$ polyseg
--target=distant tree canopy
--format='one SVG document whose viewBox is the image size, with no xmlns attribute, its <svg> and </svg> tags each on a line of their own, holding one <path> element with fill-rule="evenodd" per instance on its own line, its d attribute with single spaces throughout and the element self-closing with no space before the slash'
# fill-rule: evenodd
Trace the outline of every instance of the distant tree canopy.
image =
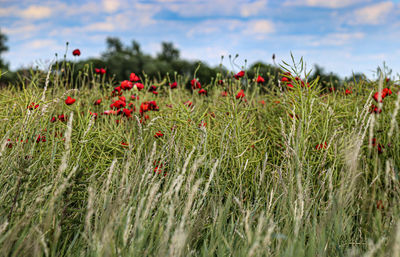
<svg viewBox="0 0 400 257">
<path fill-rule="evenodd" d="M 129 78 L 130 73 L 134 72 L 140 75 L 144 72 L 149 78 L 153 78 L 160 81 L 169 73 L 171 79 L 175 79 L 173 77 L 176 72 L 181 75 L 192 77 L 199 62 L 193 62 L 181 59 L 180 56 L 180 51 L 170 42 L 161 42 L 161 52 L 155 57 L 142 52 L 140 45 L 137 41 L 133 40 L 130 46 L 124 46 L 120 39 L 110 37 L 106 39 L 107 50 L 100 56 L 102 58 L 86 60 L 78 62 L 78 65 L 84 65 L 85 63 L 92 62 L 94 66 L 106 68 L 109 74 L 115 74 L 116 80 L 120 81 Z M 208 67 L 205 63 L 201 63 L 201 68 L 196 75 L 202 82 L 209 82 L 211 77 L 215 77 L 217 73 L 217 69 Z"/>
<path fill-rule="evenodd" d="M 216 79 L 218 73 L 227 73 L 228 69 L 221 65 L 217 67 L 210 67 L 206 63 L 198 61 L 190 61 L 181 59 L 179 50 L 174 46 L 172 42 L 161 42 L 161 52 L 157 53 L 155 57 L 145 53 L 141 49 L 140 44 L 134 40 L 127 46 L 123 44 L 119 38 L 109 36 L 106 40 L 106 48 L 99 58 L 91 58 L 75 62 L 75 73 L 81 70 L 85 65 L 92 64 L 93 68 L 106 68 L 108 76 L 113 76 L 116 82 L 128 79 L 130 74 L 134 72 L 143 78 L 145 75 L 150 79 L 160 82 L 168 75 L 171 80 L 175 80 L 175 75 L 178 74 L 190 79 L 193 78 L 196 70 L 196 76 L 204 86 Z M 266 85 L 274 85 L 280 77 L 282 70 L 275 64 L 267 64 L 259 61 L 250 65 L 246 70 L 248 79 L 254 79 L 257 74 L 261 74 L 265 80 Z M 320 85 L 324 88 L 340 86 L 343 82 L 347 83 L 363 79 L 364 75 L 359 73 L 345 80 L 341 80 L 339 76 L 331 72 L 327 74 L 321 66 L 315 65 L 313 72 L 308 80 L 319 79 Z M 8 64 L 1 58 L 1 54 L 9 49 L 6 45 L 7 37 L 0 32 L 0 69 L 8 68 Z M 17 72 L 9 72 L 2 77 L 0 82 L 4 84 L 16 82 L 18 74 L 22 72 L 26 75 L 26 68 Z M 196 68 L 200 65 L 200 69 Z"/>
<path fill-rule="evenodd" d="M 0 32 L 0 69 L 4 69 L 4 68 L 8 69 L 8 64 L 4 61 L 2 57 L 2 53 L 8 51 L 8 47 L 6 46 L 6 42 L 8 39 L 6 35 L 1 32 L 1 29 Z"/>
<path fill-rule="evenodd" d="M 341 81 L 340 77 L 332 72 L 328 73 L 326 73 L 324 68 L 318 65 L 315 65 L 313 71 L 313 72 L 310 78 L 312 80 L 319 78 L 319 82 L 320 82 L 322 87 L 324 88 L 333 87 L 337 87 L 340 85 Z"/>
</svg>

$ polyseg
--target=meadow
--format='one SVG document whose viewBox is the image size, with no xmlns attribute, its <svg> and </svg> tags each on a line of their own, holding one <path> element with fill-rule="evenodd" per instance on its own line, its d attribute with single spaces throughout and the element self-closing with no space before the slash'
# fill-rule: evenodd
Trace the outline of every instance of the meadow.
<svg viewBox="0 0 400 257">
<path fill-rule="evenodd" d="M 279 74 L 258 74 L 248 78 L 246 70 L 220 73 L 212 81 L 197 81 L 195 72 L 191 78 L 174 73 L 158 81 L 136 70 L 124 81 L 114 81 L 105 68 L 86 65 L 75 77 L 73 62 L 61 61 L 45 72 L 31 70 L 30 76 L 22 78 L 19 85 L 8 85 L 0 90 L 0 256 L 400 256 L 400 189 L 399 176 L 400 148 L 398 111 L 400 106 L 399 88 L 394 77 L 381 70 L 376 80 L 363 79 L 345 83 L 339 88 L 323 89 L 318 80 L 308 81 L 309 74 L 302 61 L 284 64 Z"/>
</svg>

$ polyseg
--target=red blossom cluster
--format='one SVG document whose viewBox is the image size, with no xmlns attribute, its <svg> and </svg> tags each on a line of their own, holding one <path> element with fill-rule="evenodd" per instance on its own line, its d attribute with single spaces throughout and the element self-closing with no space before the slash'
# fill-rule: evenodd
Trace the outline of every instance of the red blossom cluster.
<svg viewBox="0 0 400 257">
<path fill-rule="evenodd" d="M 106 72 L 107 71 L 103 68 L 95 68 L 95 73 L 98 74 L 104 75 Z"/>
<path fill-rule="evenodd" d="M 377 142 L 376 138 L 372 138 L 371 143 L 371 144 L 374 148 L 375 146 L 379 154 L 383 153 L 384 146 L 382 144 L 378 143 Z"/>
<path fill-rule="evenodd" d="M 383 90 L 379 92 L 380 91 L 376 92 L 373 96 L 373 99 L 377 102 L 378 102 L 382 103 L 384 98 L 387 96 L 390 96 L 392 93 L 391 89 L 387 88 L 384 88 Z"/>
<path fill-rule="evenodd" d="M 27 106 L 27 109 L 32 110 L 37 109 L 39 106 L 39 104 L 35 104 L 33 101 L 31 104 Z"/>
<path fill-rule="evenodd" d="M 55 116 L 52 117 L 50 121 L 53 123 L 57 121 L 57 120 L 61 122 L 65 122 L 67 121 L 67 117 L 63 114 L 59 115 L 58 115 L 57 119 Z"/>
<path fill-rule="evenodd" d="M 321 144 L 317 144 L 315 147 L 316 150 L 325 149 L 327 148 L 327 142 L 325 142 Z"/>
</svg>

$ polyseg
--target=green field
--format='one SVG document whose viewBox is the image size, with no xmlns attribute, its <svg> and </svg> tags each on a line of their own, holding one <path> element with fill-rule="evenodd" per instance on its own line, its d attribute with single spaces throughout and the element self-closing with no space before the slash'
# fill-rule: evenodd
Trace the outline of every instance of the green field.
<svg viewBox="0 0 400 257">
<path fill-rule="evenodd" d="M 95 74 L 93 67 L 85 66 L 78 74 L 71 72 L 74 66 L 64 62 L 56 65 L 48 72 L 33 71 L 17 85 L 9 85 L 0 90 L 0 256 L 400 256 L 400 185 L 399 180 L 400 148 L 398 111 L 400 106 L 399 89 L 395 78 L 381 71 L 377 80 L 354 80 L 330 91 L 323 88 L 318 80 L 309 81 L 301 63 L 282 67 L 280 74 L 258 74 L 254 77 L 230 72 L 219 73 L 213 81 L 200 81 L 200 88 L 191 78 L 173 74 L 161 80 L 154 80 L 136 71 L 137 78 L 129 78 L 124 82 L 111 80 L 107 74 Z M 257 82 L 258 75 L 269 79 L 267 83 Z"/>
</svg>

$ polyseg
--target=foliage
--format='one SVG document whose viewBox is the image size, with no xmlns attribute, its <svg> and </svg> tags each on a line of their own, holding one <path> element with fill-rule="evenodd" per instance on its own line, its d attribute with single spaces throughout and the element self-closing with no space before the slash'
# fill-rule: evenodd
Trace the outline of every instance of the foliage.
<svg viewBox="0 0 400 257">
<path fill-rule="evenodd" d="M 327 94 L 318 79 L 312 80 L 302 61 L 276 70 L 270 66 L 254 65 L 244 77 L 235 79 L 230 72 L 219 71 L 213 81 L 201 84 L 209 93 L 201 96 L 197 90 L 185 90 L 188 81 L 179 76 L 156 79 L 177 82 L 177 88 L 172 89 L 168 83 L 157 84 L 157 95 L 150 90 L 154 81 L 142 79 L 144 89 L 139 91 L 137 86 L 125 90 L 117 97 L 114 78 L 94 73 L 92 65 L 62 61 L 47 73 L 32 70 L 28 79 L 20 79 L 21 88 L 10 85 L 2 89 L 0 95 L 0 177 L 0 255 L 5 256 L 346 256 L 391 256 L 399 252 L 400 217 L 398 168 L 400 164 L 400 140 L 398 130 L 399 88 L 391 81 L 354 81 L 349 95 L 342 88 Z M 140 56 L 140 48 L 128 50 L 116 41 L 111 41 L 110 51 L 118 49 L 118 61 L 129 60 L 123 54 Z M 381 91 L 386 88 L 385 99 L 377 105 L 385 111 L 378 114 L 370 112 L 373 91 Z M 109 116 L 106 111 L 123 96 L 132 110 Z M 155 100 L 160 110 L 147 111 L 143 105 Z M 254 79 L 260 74 L 266 77 L 269 72 L 271 80 L 258 84 Z M 202 67 L 194 72 L 190 77 L 198 77 Z M 113 59 L 115 55 L 104 53 L 105 58 Z M 129 79 L 129 74 L 119 80 Z"/>
</svg>

